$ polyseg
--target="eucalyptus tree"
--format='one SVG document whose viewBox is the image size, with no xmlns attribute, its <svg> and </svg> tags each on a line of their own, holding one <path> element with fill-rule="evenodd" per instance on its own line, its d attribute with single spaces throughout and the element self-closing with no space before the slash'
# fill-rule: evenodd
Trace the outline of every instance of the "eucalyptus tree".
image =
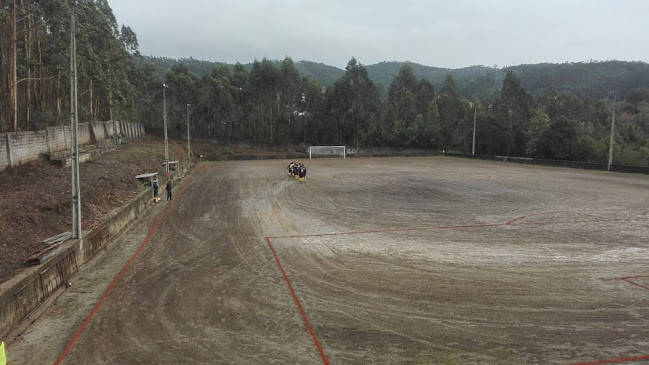
<svg viewBox="0 0 649 365">
<path fill-rule="evenodd" d="M 316 134 L 317 128 L 314 124 L 323 119 L 324 98 L 323 89 L 321 85 L 316 81 L 303 77 L 300 83 L 301 96 L 296 106 L 297 118 L 299 124 L 301 121 L 302 138 L 302 142 L 306 144 L 307 143 L 316 144 Z"/>
<path fill-rule="evenodd" d="M 348 63 L 345 69 L 346 71 L 342 78 L 335 82 L 331 92 L 327 95 L 327 113 L 330 119 L 335 125 L 338 144 L 350 144 L 357 147 L 366 141 L 380 118 L 380 99 L 377 87 L 369 77 L 365 67 L 352 58 Z"/>
<path fill-rule="evenodd" d="M 457 83 L 450 72 L 447 76 L 440 94 L 437 99 L 437 104 L 440 116 L 441 132 L 445 148 L 468 151 L 468 148 L 472 131 L 472 118 L 468 118 L 473 113 L 469 113 L 470 107 L 469 102 L 462 97 L 457 89 Z"/>
<path fill-rule="evenodd" d="M 417 128 L 414 128 L 416 122 L 417 112 L 417 105 L 418 85 L 412 69 L 407 63 L 400 68 L 399 73 L 393 80 L 388 89 L 387 107 L 386 116 L 386 125 L 389 129 L 387 134 L 393 145 L 400 146 L 406 146 L 411 145 L 416 138 Z"/>
<path fill-rule="evenodd" d="M 504 79 L 499 104 L 502 119 L 506 122 L 507 128 L 506 138 L 507 146 L 506 150 L 508 155 L 520 156 L 524 154 L 525 138 L 524 132 L 531 117 L 534 101 L 530 93 L 522 87 L 520 79 L 509 69 Z"/>
</svg>

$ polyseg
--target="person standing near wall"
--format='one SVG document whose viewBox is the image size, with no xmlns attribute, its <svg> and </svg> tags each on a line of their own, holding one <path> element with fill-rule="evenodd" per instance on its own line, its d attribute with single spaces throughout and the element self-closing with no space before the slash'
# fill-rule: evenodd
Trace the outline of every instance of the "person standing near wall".
<svg viewBox="0 0 649 365">
<path fill-rule="evenodd" d="M 159 185 L 157 178 L 154 178 L 152 185 L 153 189 L 153 194 L 154 198 L 157 198 L 158 195 Z"/>
<path fill-rule="evenodd" d="M 171 181 L 169 180 L 166 185 L 167 196 L 167 200 L 170 201 L 172 198 L 172 188 Z"/>
</svg>

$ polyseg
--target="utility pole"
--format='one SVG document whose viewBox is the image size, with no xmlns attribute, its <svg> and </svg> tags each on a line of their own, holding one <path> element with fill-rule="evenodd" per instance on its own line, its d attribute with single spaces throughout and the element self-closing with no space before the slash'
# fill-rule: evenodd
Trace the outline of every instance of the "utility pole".
<svg viewBox="0 0 649 365">
<path fill-rule="evenodd" d="M 477 106 L 474 106 L 474 114 L 473 133 L 472 152 L 472 156 L 475 155 L 475 151 L 476 133 L 476 126 L 477 110 Z"/>
<path fill-rule="evenodd" d="M 190 148 L 190 132 L 189 113 L 189 108 L 191 105 L 189 102 L 187 105 L 186 119 L 187 117 L 187 145 L 188 161 L 191 157 Z"/>
<path fill-rule="evenodd" d="M 167 123 L 166 100 L 166 91 L 167 85 L 166 82 L 163 86 L 163 112 L 164 134 L 164 144 L 165 164 L 165 168 L 167 179 L 169 176 L 169 159 L 168 144 Z"/>
<path fill-rule="evenodd" d="M 608 161 L 607 170 L 610 172 L 613 161 L 613 156 L 614 134 L 615 125 L 616 107 L 616 101 L 617 91 L 615 88 L 614 95 L 614 100 L 612 113 L 611 132 L 610 136 L 609 153 L 609 157 Z"/>
<path fill-rule="evenodd" d="M 77 83 L 76 46 L 76 0 L 71 0 L 71 52 L 71 83 L 70 87 L 71 103 L 71 121 L 72 143 L 71 180 L 72 221 L 71 237 L 79 239 L 81 251 L 83 252 L 81 225 L 81 198 L 80 187 L 79 164 L 78 126 Z"/>
</svg>

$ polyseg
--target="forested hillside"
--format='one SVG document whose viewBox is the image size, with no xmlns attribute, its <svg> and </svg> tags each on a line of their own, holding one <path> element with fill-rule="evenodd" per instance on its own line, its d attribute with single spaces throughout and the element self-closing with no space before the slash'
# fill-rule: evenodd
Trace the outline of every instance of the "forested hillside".
<svg viewBox="0 0 649 365">
<path fill-rule="evenodd" d="M 388 87 L 404 65 L 409 65 L 416 77 L 426 79 L 438 89 L 442 87 L 448 74 L 452 75 L 456 81 L 460 94 L 469 99 L 480 98 L 492 101 L 499 95 L 506 73 L 511 70 L 521 81 L 524 88 L 536 96 L 542 95 L 547 89 L 552 88 L 558 91 L 567 91 L 584 98 L 610 98 L 615 88 L 622 95 L 632 89 L 649 85 L 649 64 L 642 62 L 632 62 L 618 61 L 523 65 L 500 68 L 481 66 L 474 66 L 457 69 L 439 68 L 408 62 L 391 61 L 365 66 L 370 78 L 378 87 L 383 97 L 386 95 Z M 142 57 L 141 62 L 153 64 L 160 77 L 164 76 L 164 72 L 176 63 L 182 63 L 198 77 L 204 76 L 224 63 L 197 60 L 192 58 L 178 60 L 158 57 Z M 345 72 L 337 67 L 306 61 L 298 61 L 295 65 L 300 74 L 320 83 L 323 87 L 331 87 Z M 246 70 L 251 71 L 253 63 L 243 65 Z M 282 61 L 270 60 L 278 68 Z M 231 71 L 235 65 L 227 65 Z"/>
<path fill-rule="evenodd" d="M 263 59 L 252 63 L 231 65 L 188 58 L 180 60 L 140 56 L 136 34 L 127 26 L 119 26 L 106 0 L 79 0 L 77 39 L 80 121 L 117 118 L 162 127 L 163 83 L 167 84 L 166 99 L 170 127 L 185 133 L 187 114 L 191 120 L 194 135 L 230 140 L 242 140 L 274 144 L 345 144 L 351 146 L 416 147 L 471 152 L 474 115 L 476 123 L 476 153 L 606 162 L 614 93 L 617 89 L 615 151 L 615 164 L 649 165 L 649 65 L 642 62 L 598 62 L 527 65 L 504 68 L 476 66 L 453 70 L 399 62 L 385 62 L 365 67 L 352 57 L 345 70 L 309 61 L 295 62 L 289 58 L 279 61 Z M 68 124 L 70 116 L 70 6 L 67 0 L 4 0 L 0 9 L 0 132 L 41 129 L 46 126 Z"/>
<path fill-rule="evenodd" d="M 177 60 L 172 58 L 148 56 L 144 56 L 138 60 L 142 65 L 149 64 L 153 65 L 157 74 L 161 77 L 164 77 L 166 71 L 174 65 L 179 63 L 184 65 L 193 74 L 199 78 L 211 73 L 213 69 L 226 65 L 231 72 L 235 66 L 223 63 L 199 60 L 190 57 Z M 294 64 L 300 74 L 320 83 L 324 87 L 330 87 L 338 79 L 343 75 L 344 71 L 333 66 L 307 61 L 300 61 Z M 252 71 L 253 63 L 243 64 L 243 67 L 248 71 Z M 282 61 L 270 60 L 276 67 L 280 67 Z"/>
</svg>

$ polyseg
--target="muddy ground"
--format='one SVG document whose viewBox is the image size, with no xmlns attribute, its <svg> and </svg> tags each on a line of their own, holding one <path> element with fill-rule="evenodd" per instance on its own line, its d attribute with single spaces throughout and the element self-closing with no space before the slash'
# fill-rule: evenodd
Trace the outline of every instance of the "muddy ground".
<svg viewBox="0 0 649 365">
<path fill-rule="evenodd" d="M 649 357 L 649 177 L 438 157 L 434 158 L 330 159 L 306 161 L 309 181 L 303 185 L 285 175 L 286 161 L 202 162 L 178 187 L 174 201 L 157 205 L 137 222 L 96 262 L 83 268 L 70 288 L 8 350 L 10 364 L 52 363 L 58 358 L 65 364 L 111 363 L 152 364 L 561 364 Z M 144 244 L 142 250 L 94 313 L 83 331 L 77 331 L 124 264 Z"/>
</svg>

